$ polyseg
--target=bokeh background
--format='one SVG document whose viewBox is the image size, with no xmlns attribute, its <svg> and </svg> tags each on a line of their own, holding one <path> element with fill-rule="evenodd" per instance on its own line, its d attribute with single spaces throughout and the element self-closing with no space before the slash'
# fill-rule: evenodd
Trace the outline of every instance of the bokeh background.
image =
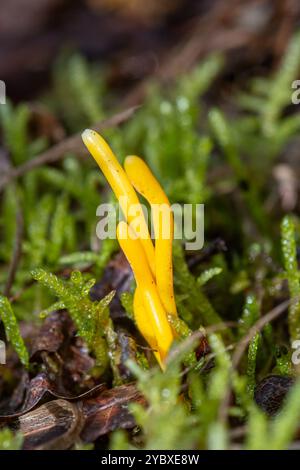
<svg viewBox="0 0 300 470">
<path fill-rule="evenodd" d="M 228 82 L 246 79 L 251 74 L 264 74 L 265 70 L 276 66 L 294 30 L 300 22 L 300 3 L 295 0 L 180 0 L 2 0 L 0 10 L 0 78 L 6 81 L 9 96 L 15 100 L 30 99 L 49 85 L 53 63 L 64 50 L 78 50 L 91 61 L 96 61 L 105 66 L 111 86 L 120 90 L 123 97 L 130 92 L 127 102 L 139 100 L 140 96 L 136 87 L 146 78 L 157 75 L 166 79 L 186 70 L 213 50 L 226 51 L 230 57 L 226 69 Z"/>
</svg>

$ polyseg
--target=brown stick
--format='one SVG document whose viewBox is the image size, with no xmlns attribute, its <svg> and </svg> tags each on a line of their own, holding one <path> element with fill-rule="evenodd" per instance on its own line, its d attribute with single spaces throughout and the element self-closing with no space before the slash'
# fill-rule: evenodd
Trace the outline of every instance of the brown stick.
<svg viewBox="0 0 300 470">
<path fill-rule="evenodd" d="M 241 340 L 237 345 L 232 357 L 232 372 L 237 368 L 244 353 L 247 347 L 254 336 L 263 329 L 265 325 L 266 325 L 277 318 L 286 311 L 290 304 L 295 302 L 296 298 L 291 300 L 287 300 L 283 302 L 274 308 L 261 318 L 250 328 L 248 332 Z M 227 420 L 229 405 L 230 407 L 231 387 L 229 386 L 220 405 L 219 410 L 219 420 L 225 424 Z"/>
<path fill-rule="evenodd" d="M 84 146 L 81 139 L 81 134 L 79 133 L 64 140 L 38 156 L 11 170 L 2 176 L 0 180 L 0 193 L 8 183 L 22 176 L 29 171 L 30 171 L 43 165 L 56 162 L 64 158 L 67 153 L 74 152 L 76 155 L 86 153 Z M 140 106 L 134 106 L 118 113 L 109 118 L 94 125 L 92 129 L 99 131 L 117 126 L 129 119 Z"/>
</svg>

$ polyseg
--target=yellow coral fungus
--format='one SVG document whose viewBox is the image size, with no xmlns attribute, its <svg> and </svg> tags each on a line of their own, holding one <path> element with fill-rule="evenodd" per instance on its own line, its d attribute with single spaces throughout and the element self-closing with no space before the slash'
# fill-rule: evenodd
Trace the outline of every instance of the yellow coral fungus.
<svg viewBox="0 0 300 470">
<path fill-rule="evenodd" d="M 173 284 L 172 246 L 174 226 L 173 217 L 168 199 L 160 185 L 144 161 L 140 158 L 136 156 L 128 156 L 125 160 L 124 167 L 130 181 L 138 192 L 148 201 L 152 208 L 155 236 L 155 274 L 158 291 L 165 309 L 168 313 L 177 314 L 174 295 Z"/>
<path fill-rule="evenodd" d="M 157 288 L 147 262 L 140 240 L 136 238 L 131 228 L 124 222 L 120 222 L 117 229 L 117 236 L 121 247 L 131 266 L 136 280 L 138 292 L 135 304 L 135 315 L 138 327 L 145 338 L 153 349 L 157 351 L 160 364 L 162 365 L 173 340 L 173 334 L 158 293 Z"/>
<path fill-rule="evenodd" d="M 119 202 L 127 222 L 120 222 L 117 228 L 117 236 L 120 245 L 132 268 L 136 280 L 137 286 L 134 297 L 134 316 L 138 328 L 152 349 L 161 367 L 164 368 L 164 362 L 174 338 L 174 334 L 167 318 L 167 312 L 176 315 L 176 308 L 173 289 L 172 255 L 173 225 L 173 218 L 168 200 L 163 190 L 145 163 L 139 157 L 127 157 L 124 171 L 110 148 L 103 138 L 94 131 L 86 130 L 82 136 L 84 142 L 106 177 Z M 155 238 L 155 251 L 153 246 L 137 195 L 134 188 L 149 201 L 153 214 Z M 135 229 L 135 218 L 138 217 L 141 231 Z M 135 212 L 130 211 L 135 206 Z M 139 214 L 135 213 L 138 207 Z"/>
<path fill-rule="evenodd" d="M 107 143 L 98 133 L 92 130 L 87 129 L 82 133 L 82 138 L 84 143 L 99 166 L 112 189 L 119 202 L 124 215 L 129 224 L 132 220 L 137 218 L 136 212 L 132 212 L 131 209 L 133 207 L 139 211 L 139 216 L 138 218 L 141 225 L 140 229 L 143 235 L 141 241 L 147 257 L 148 262 L 153 273 L 155 273 L 154 260 L 154 249 L 142 211 L 137 195 L 128 178 L 125 172 Z"/>
</svg>

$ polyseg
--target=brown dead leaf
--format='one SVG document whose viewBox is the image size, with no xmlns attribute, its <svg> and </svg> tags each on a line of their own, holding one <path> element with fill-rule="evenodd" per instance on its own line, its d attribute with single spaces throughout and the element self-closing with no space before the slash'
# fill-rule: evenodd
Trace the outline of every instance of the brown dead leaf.
<svg viewBox="0 0 300 470">
<path fill-rule="evenodd" d="M 32 449 L 39 450 L 59 450 L 68 449 L 75 441 L 78 437 L 82 428 L 84 419 L 81 409 L 81 402 L 77 403 L 73 403 L 65 400 L 60 399 L 49 402 L 30 412 L 20 417 L 13 427 L 18 429 L 23 434 L 24 440 L 23 449 L 28 450 Z"/>
<path fill-rule="evenodd" d="M 124 428 L 125 429 L 134 427 L 135 423 L 132 415 L 127 408 L 130 403 L 139 403 L 143 405 L 146 403 L 144 398 L 136 388 L 135 384 L 127 384 L 110 390 L 106 390 L 97 397 L 88 399 L 83 401 L 83 410 L 86 420 L 81 436 L 82 440 L 87 442 L 91 442 L 95 440 L 99 437 L 120 428 Z"/>
<path fill-rule="evenodd" d="M 95 386 L 95 381 L 89 372 L 95 364 L 95 360 L 89 355 L 89 351 L 86 345 L 82 339 L 76 335 L 75 327 L 70 317 L 67 312 L 53 312 L 48 316 L 35 336 L 31 350 L 31 361 L 43 362 L 45 368 L 49 377 L 54 381 L 54 377 L 59 389 L 66 390 L 71 394 L 76 395 Z"/>
<path fill-rule="evenodd" d="M 101 281 L 97 282 L 92 289 L 90 293 L 92 300 L 99 300 L 113 290 L 117 292 L 110 305 L 110 311 L 112 319 L 122 318 L 125 314 L 120 302 L 120 295 L 124 292 L 130 290 L 130 286 L 133 276 L 132 271 L 123 253 L 119 252 L 108 264 L 104 271 Z"/>
<path fill-rule="evenodd" d="M 74 333 L 74 326 L 72 329 L 72 322 L 69 316 L 66 312 L 54 312 L 46 318 L 37 334 L 34 339 L 31 350 L 31 358 L 36 358 L 38 354 L 43 351 L 50 352 L 57 352 L 63 343 L 65 336 L 69 336 Z"/>
<path fill-rule="evenodd" d="M 71 401 L 64 398 L 53 400 L 17 417 L 11 424 L 12 429 L 21 431 L 24 437 L 24 449 L 69 449 L 79 437 L 86 442 L 93 442 L 99 437 L 120 428 L 127 429 L 135 426 L 134 419 L 128 409 L 128 405 L 133 402 L 145 405 L 145 400 L 133 383 L 107 390 L 100 387 L 96 390 L 92 390 L 88 393 Z"/>
<path fill-rule="evenodd" d="M 44 373 L 40 373 L 29 382 L 26 395 L 21 409 L 12 413 L 10 408 L 8 408 L 0 414 L 0 420 L 10 420 L 23 415 L 31 410 L 42 400 L 46 400 L 54 397 L 57 398 L 72 400 L 77 400 L 85 397 L 89 397 L 99 393 L 105 389 L 105 385 L 101 384 L 97 385 L 91 389 L 81 394 L 77 395 L 68 394 L 64 389 L 61 389 L 57 383 L 50 380 L 48 376 Z"/>
</svg>

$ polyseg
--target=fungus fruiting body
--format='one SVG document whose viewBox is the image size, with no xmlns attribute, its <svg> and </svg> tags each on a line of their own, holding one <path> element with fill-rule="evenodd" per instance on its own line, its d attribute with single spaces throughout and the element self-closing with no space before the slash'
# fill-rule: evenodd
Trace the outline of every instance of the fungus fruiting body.
<svg viewBox="0 0 300 470">
<path fill-rule="evenodd" d="M 139 329 L 152 348 L 159 353 L 159 358 L 156 354 L 160 364 L 162 365 L 170 347 L 173 339 L 172 331 L 167 319 L 166 312 L 163 307 L 156 285 L 148 265 L 140 240 L 134 236 L 131 228 L 124 222 L 120 222 L 117 229 L 117 235 L 120 245 L 132 268 L 137 285 L 137 291 L 135 295 L 134 310 L 136 322 Z"/>
<path fill-rule="evenodd" d="M 134 156 L 128 156 L 125 160 L 124 167 L 130 181 L 134 187 L 149 203 L 152 209 L 155 235 L 155 273 L 156 281 L 163 305 L 168 313 L 176 314 L 176 306 L 174 297 L 173 284 L 172 249 L 173 231 L 173 216 L 168 199 L 160 185 L 146 164 L 141 158 Z"/>
<path fill-rule="evenodd" d="M 154 248 L 144 219 L 142 215 L 142 210 L 136 193 L 129 180 L 127 175 L 109 146 L 106 142 L 97 132 L 88 129 L 83 132 L 82 137 L 84 143 L 97 163 L 111 187 L 120 204 L 123 213 L 126 219 L 130 223 L 136 216 L 136 212 L 134 215 L 130 210 L 131 207 L 140 208 L 140 215 L 139 219 L 142 225 L 141 230 L 143 234 L 141 241 L 147 257 L 148 262 L 153 273 L 154 271 L 154 256 L 155 258 Z"/>
<path fill-rule="evenodd" d="M 137 285 L 134 297 L 134 315 L 137 326 L 143 336 L 152 349 L 157 360 L 162 368 L 174 337 L 174 333 L 167 319 L 167 314 L 177 315 L 173 286 L 172 245 L 174 227 L 173 218 L 169 201 L 160 185 L 146 164 L 140 157 L 130 156 L 125 159 L 125 171 L 104 139 L 94 131 L 86 130 L 82 135 L 83 141 L 101 169 L 118 200 L 126 221 L 119 222 L 117 229 L 117 236 L 120 246 L 132 268 Z M 155 238 L 155 246 L 154 248 L 136 191 L 144 196 L 150 205 L 153 217 Z M 138 212 L 140 231 L 137 231 L 134 222 Z M 134 206 L 138 211 L 131 211 Z"/>
</svg>

